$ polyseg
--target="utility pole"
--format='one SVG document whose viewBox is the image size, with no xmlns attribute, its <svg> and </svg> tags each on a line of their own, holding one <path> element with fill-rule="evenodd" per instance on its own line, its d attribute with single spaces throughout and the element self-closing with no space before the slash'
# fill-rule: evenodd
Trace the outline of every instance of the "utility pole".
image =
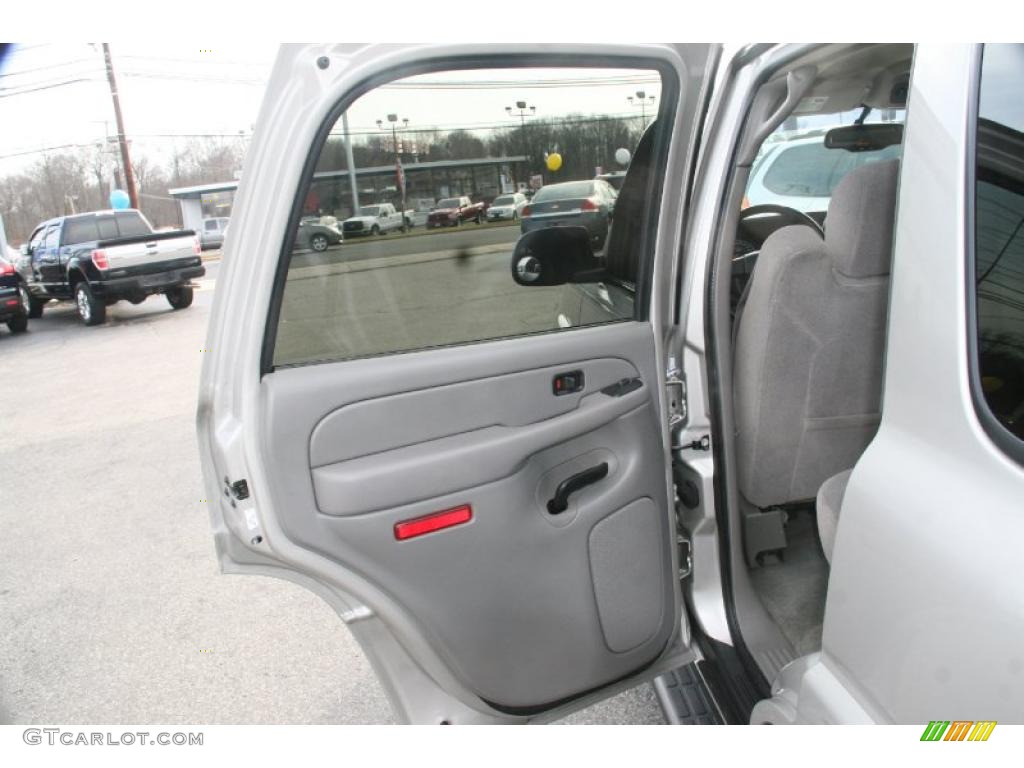
<svg viewBox="0 0 1024 768">
<path fill-rule="evenodd" d="M 399 118 L 396 113 L 391 113 L 387 115 L 387 119 L 391 126 L 396 163 L 396 182 L 400 189 L 401 197 L 402 232 L 407 232 L 405 212 L 406 208 L 406 184 L 405 173 L 401 163 L 401 149 L 397 139 L 397 125 Z M 378 119 L 376 123 L 381 130 L 384 130 L 383 121 Z M 404 117 L 403 121 L 405 126 L 408 127 L 408 119 Z"/>
<path fill-rule="evenodd" d="M 357 215 L 360 207 L 359 202 L 357 176 L 356 178 L 357 170 L 355 166 L 350 134 L 347 111 L 342 113 L 343 129 L 346 159 L 351 190 L 353 209 L 353 215 Z"/>
<path fill-rule="evenodd" d="M 510 117 L 519 116 L 521 123 L 521 130 L 523 149 L 523 154 L 526 158 L 526 174 L 528 180 L 530 173 L 530 163 L 527 138 L 525 127 L 525 119 L 528 113 L 531 117 L 536 115 L 536 106 L 532 105 L 528 106 L 526 101 L 521 100 L 516 102 L 516 107 L 519 112 L 514 112 L 512 107 L 508 106 L 504 109 Z"/>
<path fill-rule="evenodd" d="M 107 77 L 109 83 L 118 133 L 119 142 L 126 186 L 132 208 L 138 208 L 138 197 L 130 159 L 128 143 L 125 132 L 124 124 L 120 106 L 117 86 L 108 43 L 102 43 L 103 48 Z"/>
</svg>

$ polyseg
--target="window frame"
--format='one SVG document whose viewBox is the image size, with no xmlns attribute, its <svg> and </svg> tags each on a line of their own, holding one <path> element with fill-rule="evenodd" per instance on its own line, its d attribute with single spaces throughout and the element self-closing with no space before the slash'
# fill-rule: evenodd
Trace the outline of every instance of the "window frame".
<svg viewBox="0 0 1024 768">
<path fill-rule="evenodd" d="M 513 55 L 475 55 L 426 58 L 409 64 L 392 67 L 362 80 L 344 95 L 327 113 L 309 147 L 297 188 L 292 190 L 293 200 L 277 262 L 263 333 L 260 361 L 260 378 L 280 368 L 286 369 L 333 363 L 340 363 L 488 343 L 548 333 L 565 333 L 595 327 L 599 324 L 525 334 L 517 334 L 407 350 L 388 351 L 351 358 L 329 358 L 275 364 L 274 355 L 288 273 L 298 233 L 305 197 L 302 193 L 310 188 L 321 153 L 331 131 L 343 113 L 364 95 L 379 87 L 403 78 L 448 71 L 543 68 L 566 69 L 643 69 L 657 72 L 661 79 L 661 98 L 655 118 L 668 128 L 658 132 L 652 151 L 656 166 L 662 168 L 655 181 L 663 186 L 667 182 L 664 168 L 667 163 L 681 91 L 680 81 L 671 63 L 661 59 L 638 56 L 613 56 L 588 55 L 574 58 L 569 62 L 564 54 L 524 54 Z M 651 275 L 654 262 L 654 250 L 660 217 L 658 207 L 652 207 L 643 226 L 636 285 L 634 289 L 634 321 L 646 321 L 649 316 Z"/>
<path fill-rule="evenodd" d="M 38 248 L 45 250 L 52 248 L 59 248 L 62 231 L 62 227 L 59 222 L 48 225 L 40 241 Z M 52 241 L 50 240 L 51 236 L 54 232 L 58 233 L 56 239 Z"/>
<path fill-rule="evenodd" d="M 968 382 L 974 413 L 989 438 L 1007 455 L 1019 464 L 1024 466 L 1024 442 L 1008 430 L 993 413 L 984 394 L 980 369 L 977 282 L 976 226 L 978 141 L 983 68 L 984 45 L 978 44 L 971 64 L 970 87 L 967 102 L 966 170 L 965 177 L 965 276 Z"/>
</svg>

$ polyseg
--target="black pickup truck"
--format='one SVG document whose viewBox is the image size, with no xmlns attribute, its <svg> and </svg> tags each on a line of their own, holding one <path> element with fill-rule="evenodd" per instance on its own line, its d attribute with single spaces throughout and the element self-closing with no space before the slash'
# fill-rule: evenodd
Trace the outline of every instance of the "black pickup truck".
<svg viewBox="0 0 1024 768">
<path fill-rule="evenodd" d="M 19 269 L 29 290 L 30 317 L 40 317 L 48 300 L 74 300 L 85 325 L 100 325 L 105 319 L 107 306 L 123 299 L 140 304 L 151 294 L 163 293 L 174 310 L 184 308 L 192 304 L 193 292 L 190 282 L 206 273 L 201 261 L 199 240 L 191 230 L 155 232 L 139 210 L 100 211 L 56 218 L 42 223 L 34 231 L 28 243 L 22 247 Z"/>
</svg>

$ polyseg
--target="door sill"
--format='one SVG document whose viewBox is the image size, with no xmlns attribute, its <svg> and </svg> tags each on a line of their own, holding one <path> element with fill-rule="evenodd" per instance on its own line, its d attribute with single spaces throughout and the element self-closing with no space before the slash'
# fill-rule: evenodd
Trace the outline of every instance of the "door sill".
<svg viewBox="0 0 1024 768">
<path fill-rule="evenodd" d="M 700 672 L 697 663 L 693 662 L 673 669 L 655 679 L 653 685 L 658 701 L 667 723 L 673 725 L 719 725 L 726 722 Z"/>
</svg>

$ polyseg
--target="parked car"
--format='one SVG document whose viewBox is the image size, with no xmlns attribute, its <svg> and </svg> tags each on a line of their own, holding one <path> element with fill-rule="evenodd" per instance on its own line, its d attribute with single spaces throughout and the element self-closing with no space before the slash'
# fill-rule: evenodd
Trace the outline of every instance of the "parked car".
<svg viewBox="0 0 1024 768">
<path fill-rule="evenodd" d="M 313 281 L 289 274 L 276 233 L 309 190 L 296 183 L 282 195 L 281 178 L 298 179 L 327 141 L 329 122 L 369 87 L 410 75 L 452 84 L 465 69 L 477 86 L 482 59 L 500 62 L 504 82 L 538 78 L 536 44 L 484 43 L 283 47 L 275 66 L 239 202 L 245 219 L 268 223 L 227 243 L 247 255 L 246 269 L 220 273 L 199 389 L 197 436 L 218 561 L 225 573 L 286 577 L 324 598 L 360 643 L 403 722 L 516 723 L 551 720 L 649 680 L 669 722 L 917 724 L 921 741 L 989 734 L 994 725 L 1024 720 L 1024 592 L 1019 553 L 1024 534 L 1024 118 L 1020 109 L 1024 50 L 1019 44 L 666 44 L 545 45 L 542 67 L 578 67 L 580 60 L 665 74 L 657 115 L 633 153 L 603 254 L 592 251 L 593 232 L 571 223 L 525 231 L 499 275 L 481 259 L 421 261 L 410 266 L 415 284 L 401 283 L 393 262 Z M 787 205 L 768 231 L 741 210 L 750 170 L 763 141 L 790 119 L 906 109 L 899 157 L 858 165 L 829 190 L 827 225 Z M 592 321 L 565 325 L 550 316 L 557 295 L 579 284 L 616 299 Z M 729 300 L 736 259 L 757 260 L 740 306 Z M 324 87 L 308 87 L 317 59 L 330 59 Z M 373 283 L 389 301 L 357 301 L 356 291 Z M 598 205 L 583 187 L 568 199 Z M 735 253 L 740 238 L 756 240 L 750 252 Z M 294 316 L 279 312 L 295 289 Z M 868 139 L 874 127 L 844 127 Z"/>
<path fill-rule="evenodd" d="M 836 186 L 845 175 L 862 165 L 897 158 L 900 154 L 900 145 L 896 145 L 868 151 L 840 152 L 830 150 L 824 146 L 824 130 L 818 128 L 812 136 L 791 138 L 768 145 L 755 162 L 747 188 L 746 199 L 748 205 L 772 204 L 787 206 L 806 213 L 825 211 Z"/>
<path fill-rule="evenodd" d="M 52 219 L 37 226 L 23 250 L 22 273 L 30 292 L 31 317 L 41 317 L 45 303 L 51 300 L 75 300 L 81 320 L 88 326 L 104 323 L 107 305 L 124 299 L 137 304 L 154 294 L 163 294 L 174 309 L 187 308 L 193 301 L 192 280 L 206 273 L 200 258 L 201 248 L 199 238 L 192 230 L 156 232 L 140 211 L 131 209 L 91 212 Z"/>
<path fill-rule="evenodd" d="M 13 261 L 0 255 L 0 322 L 6 323 L 11 333 L 21 333 L 27 330 L 29 317 L 30 305 L 29 293 L 22 277 L 17 270 Z"/>
<path fill-rule="evenodd" d="M 478 224 L 482 223 L 485 213 L 485 205 L 481 203 L 473 203 L 467 195 L 453 198 L 446 198 L 439 201 L 437 205 L 429 214 L 427 220 L 427 227 L 431 228 L 451 226 L 457 227 L 466 221 L 474 221 Z"/>
<path fill-rule="evenodd" d="M 224 237 L 229 221 L 229 217 L 217 217 L 203 219 L 199 234 L 201 249 L 218 248 L 222 246 Z"/>
<path fill-rule="evenodd" d="M 597 175 L 595 178 L 609 183 L 617 192 L 620 191 L 626 175 L 626 171 L 614 171 L 612 172 L 608 172 Z"/>
<path fill-rule="evenodd" d="M 337 221 L 335 217 L 312 217 L 301 219 L 296 238 L 296 248 L 308 248 L 318 252 L 323 252 L 331 245 L 340 245 L 343 241 L 343 234 L 337 227 Z"/>
<path fill-rule="evenodd" d="M 357 214 L 345 220 L 342 226 L 343 233 L 350 236 L 379 235 L 398 230 L 402 228 L 404 223 L 408 226 L 412 221 L 411 212 L 404 214 L 396 210 L 393 204 L 387 203 L 361 206 Z"/>
<path fill-rule="evenodd" d="M 526 233 L 540 228 L 559 226 L 582 226 L 588 230 L 594 249 L 603 247 L 613 215 L 617 193 L 609 183 L 596 179 L 545 185 L 535 193 L 529 204 L 522 208 L 519 213 L 521 233 Z"/>
<path fill-rule="evenodd" d="M 521 193 L 512 193 L 510 194 L 502 195 L 495 198 L 487 210 L 486 217 L 488 222 L 507 220 L 516 221 L 519 217 L 522 209 L 527 203 L 527 197 Z"/>
</svg>

